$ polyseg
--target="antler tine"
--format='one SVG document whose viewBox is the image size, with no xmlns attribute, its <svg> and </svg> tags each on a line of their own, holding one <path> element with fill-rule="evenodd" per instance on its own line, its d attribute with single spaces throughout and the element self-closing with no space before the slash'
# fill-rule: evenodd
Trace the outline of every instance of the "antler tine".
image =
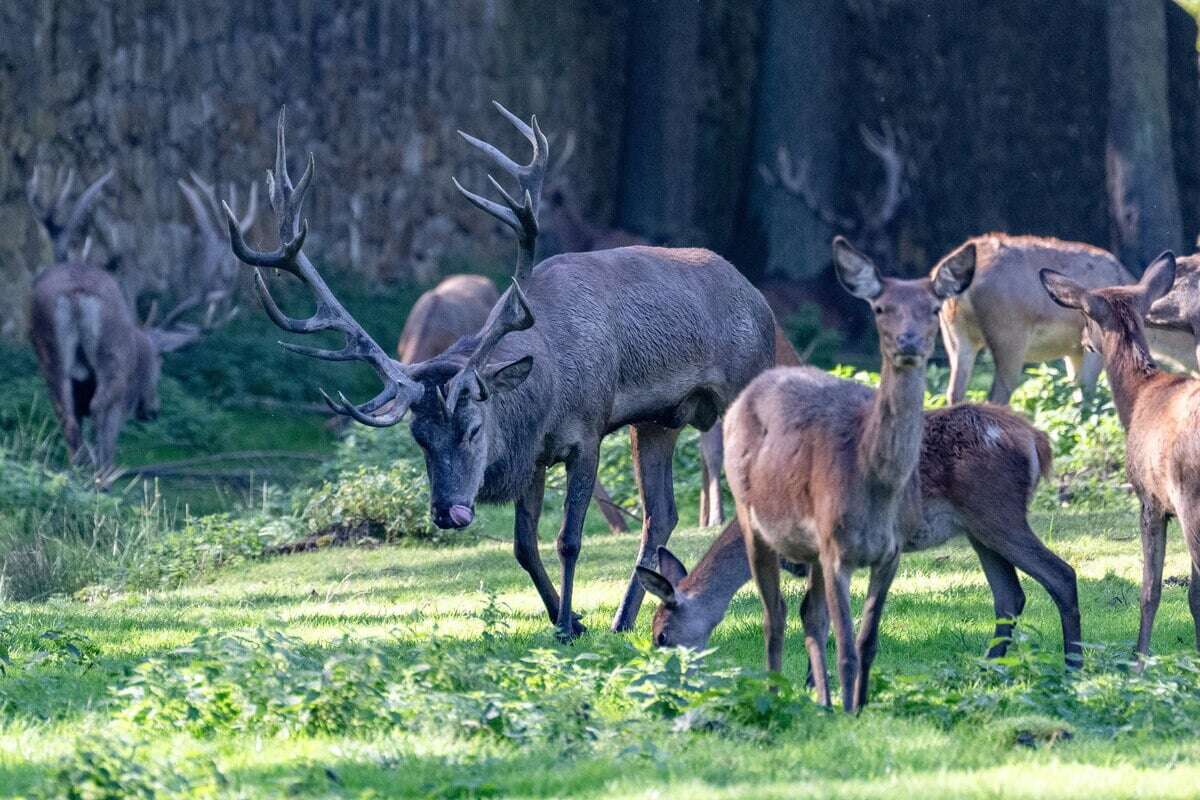
<svg viewBox="0 0 1200 800">
<path fill-rule="evenodd" d="M 62 230 L 61 237 L 64 243 L 64 247 L 68 250 L 79 236 L 85 225 L 91 207 L 107 183 L 114 176 L 114 170 L 110 168 L 107 172 L 88 186 L 75 202 L 69 217 Z M 68 183 L 72 181 L 69 177 Z"/>
<path fill-rule="evenodd" d="M 888 120 L 884 119 L 881 123 L 881 131 L 877 133 L 871 130 L 865 125 L 860 125 L 860 135 L 865 145 L 883 164 L 885 176 L 884 185 L 880 194 L 878 206 L 873 213 L 872 225 L 881 228 L 887 225 L 895 215 L 903 198 L 903 186 L 904 160 L 900 152 L 896 133 Z"/>
<path fill-rule="evenodd" d="M 243 234 L 247 233 L 253 226 L 256 220 L 258 212 L 258 186 L 257 182 L 252 182 L 250 186 L 249 197 L 245 213 L 242 216 L 239 224 L 239 228 Z M 236 187 L 231 183 L 230 188 L 231 201 L 236 200 Z M 236 207 L 236 203 L 231 203 L 232 206 Z"/>
<path fill-rule="evenodd" d="M 279 225 L 280 245 L 271 252 L 256 251 L 247 245 L 237 216 L 227 203 L 222 202 L 232 249 L 239 259 L 250 266 L 279 268 L 293 274 L 308 286 L 316 301 L 316 311 L 307 319 L 294 319 L 283 314 L 269 292 L 261 273 L 256 269 L 255 290 L 269 318 L 282 329 L 296 334 L 335 329 L 344 336 L 344 346 L 339 350 L 325 350 L 282 342 L 286 349 L 312 357 L 336 361 L 359 360 L 370 364 L 385 386 L 381 393 L 366 403 L 356 407 L 340 395 L 341 403 L 325 396 L 331 408 L 337 413 L 350 416 L 363 424 L 384 427 L 397 423 L 424 392 L 423 386 L 411 379 L 403 365 L 391 359 L 339 302 L 302 250 L 308 229 L 307 221 L 299 218 L 299 211 L 315 170 L 315 159 L 310 152 L 305 172 L 294 186 L 286 168 L 285 112 L 281 109 L 277 130 L 277 148 L 274 171 L 268 171 L 269 197 Z M 397 401 L 390 412 L 382 414 L 374 413 L 391 401 Z"/>
<path fill-rule="evenodd" d="M 469 382 L 473 382 L 477 387 L 484 387 L 477 372 L 485 366 L 492 353 L 503 337 L 510 333 L 527 329 L 533 326 L 535 320 L 525 296 L 518 283 L 515 279 L 501 300 L 500 311 L 488 326 L 466 364 L 448 383 L 443 399 L 448 415 L 452 415 L 460 397 L 470 388 Z"/>
<path fill-rule="evenodd" d="M 219 226 L 221 218 L 220 208 L 212 191 L 212 187 L 204 183 L 195 172 L 190 172 L 192 185 L 181 179 L 176 182 L 192 211 L 197 224 L 201 227 L 203 236 L 210 241 L 223 239 Z M 209 207 L 216 209 L 217 216 L 212 216 Z M 201 192 L 205 195 L 204 199 L 200 198 Z M 205 199 L 210 204 L 206 208 Z"/>
<path fill-rule="evenodd" d="M 517 203 L 489 174 L 489 180 L 500 192 L 507 206 L 496 203 L 467 190 L 455 179 L 453 184 L 471 203 L 503 222 L 517 233 L 519 241 L 519 253 L 514 275 L 519 280 L 527 276 L 532 267 L 538 232 L 538 211 L 549 158 L 549 144 L 534 115 L 528 125 L 497 101 L 493 101 L 494 105 L 533 146 L 533 156 L 528 164 L 520 165 L 492 145 L 465 132 L 459 131 L 464 140 L 485 154 L 501 169 L 516 179 L 524 193 L 523 202 Z"/>
</svg>

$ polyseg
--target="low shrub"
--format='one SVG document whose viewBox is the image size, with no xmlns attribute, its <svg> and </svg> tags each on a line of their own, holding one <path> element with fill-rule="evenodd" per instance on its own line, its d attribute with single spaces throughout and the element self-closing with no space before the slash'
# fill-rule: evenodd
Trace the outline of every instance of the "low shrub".
<svg viewBox="0 0 1200 800">
<path fill-rule="evenodd" d="M 191 764 L 149 755 L 147 744 L 130 738 L 110 735 L 98 740 L 92 737 L 79 737 L 71 754 L 46 777 L 38 794 L 48 800 L 125 800 L 132 798 L 147 800 L 155 798 L 193 798 L 197 800 L 222 796 L 225 780 L 212 764 Z"/>
<path fill-rule="evenodd" d="M 400 458 L 389 467 L 363 466 L 340 473 L 315 489 L 298 493 L 296 499 L 297 513 L 305 533 L 365 536 L 384 541 L 434 538 L 436 530 L 430 522 L 427 478 L 423 464 L 418 464 L 407 458 Z"/>
</svg>

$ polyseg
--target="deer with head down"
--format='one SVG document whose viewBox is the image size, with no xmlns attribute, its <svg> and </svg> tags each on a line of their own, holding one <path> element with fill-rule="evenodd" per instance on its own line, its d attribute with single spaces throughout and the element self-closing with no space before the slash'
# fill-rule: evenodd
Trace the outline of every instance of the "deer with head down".
<svg viewBox="0 0 1200 800">
<path fill-rule="evenodd" d="M 423 293 L 413 306 L 406 320 L 397 348 L 399 359 L 402 363 L 413 364 L 429 360 L 447 350 L 462 338 L 477 333 L 486 322 L 489 312 L 499 299 L 499 293 L 491 279 L 480 275 L 458 274 L 446 277 L 433 288 Z M 616 504 L 601 483 L 596 481 L 593 491 L 594 500 L 613 532 L 629 532 L 624 517 L 626 511 Z"/>
<path fill-rule="evenodd" d="M 230 218 L 232 249 L 248 266 L 280 268 L 300 278 L 316 295 L 317 311 L 308 319 L 287 318 L 272 300 L 260 274 L 254 283 L 267 314 L 282 328 L 299 334 L 331 329 L 343 333 L 346 346 L 334 352 L 288 344 L 289 349 L 319 358 L 366 361 L 385 383 L 381 394 L 362 404 L 328 398 L 332 408 L 370 426 L 391 426 L 412 410 L 411 432 L 425 455 L 434 523 L 443 528 L 463 528 L 474 520 L 476 501 L 515 503 L 514 553 L 529 574 L 560 636 L 570 638 L 584 630 L 573 610 L 573 586 L 585 513 L 595 484 L 601 438 L 611 431 L 630 424 L 644 518 L 638 565 L 654 566 L 658 546 L 665 544 L 677 520 L 673 494 L 672 455 L 679 430 L 688 423 L 702 429 L 712 426 L 739 391 L 773 361 L 772 315 L 762 295 L 727 261 L 706 250 L 636 247 L 556 256 L 534 265 L 541 188 L 548 160 L 548 143 L 534 120 L 529 125 L 496 104 L 533 147 L 533 160 L 522 166 L 488 143 L 464 134 L 466 139 L 518 182 L 522 192 L 516 199 L 491 180 L 504 202 L 492 201 L 458 187 L 471 202 L 503 222 L 519 235 L 515 277 L 478 333 L 428 361 L 408 366 L 388 357 L 336 299 L 302 250 L 307 230 L 298 213 L 313 173 L 313 156 L 297 184 L 291 182 L 285 163 L 284 120 L 281 112 L 270 196 L 277 215 L 280 245 L 270 253 L 251 250 Z M 538 549 L 537 533 L 547 466 L 566 463 L 566 501 L 557 547 L 561 568 L 560 595 L 545 572 Z M 612 626 L 618 631 L 631 628 L 644 594 L 633 572 Z"/>
<path fill-rule="evenodd" d="M 86 264 L 87 245 L 82 255 L 73 257 L 92 205 L 111 176 L 111 171 L 94 182 L 72 203 L 73 172 L 60 172 L 51 186 L 43 170 L 35 169 L 28 188 L 29 202 L 52 244 L 55 264 L 40 271 L 34 281 L 31 303 L 30 337 L 73 463 L 89 460 L 102 483 L 112 471 L 119 432 L 130 415 L 145 420 L 156 418 L 160 408 L 158 392 L 162 355 L 190 343 L 233 313 L 225 307 L 230 289 L 212 281 L 215 227 L 208 218 L 207 255 L 194 273 L 193 293 L 183 298 L 160 320 L 149 319 L 141 326 L 117 281 L 107 270 Z M 183 323 L 182 316 L 199 306 L 207 306 L 202 324 Z M 92 420 L 90 441 L 85 441 L 83 427 L 86 419 Z M 238 224 L 248 228 L 253 218 L 253 209 Z M 140 253 L 131 255 L 144 258 L 153 254 Z"/>
<path fill-rule="evenodd" d="M 897 567 L 905 529 L 920 511 L 919 489 L 915 478 L 925 420 L 923 410 L 927 359 L 934 345 L 941 303 L 969 287 L 974 269 L 974 251 L 965 248 L 958 258 L 946 261 L 931 277 L 912 280 L 882 278 L 872 261 L 838 236 L 832 245 L 838 278 L 850 294 L 872 304 L 883 360 L 878 391 L 812 368 L 776 368 L 757 377 L 728 409 L 724 426 L 726 471 L 753 576 L 763 602 L 767 665 L 773 672 L 781 669 L 786 610 L 779 588 L 780 558 L 809 565 L 812 591 L 802 617 L 818 696 L 828 706 L 830 699 L 824 663 L 830 613 L 833 617 L 843 708 L 853 712 L 865 703 L 883 606 Z M 870 580 L 858 640 L 854 639 L 849 592 L 851 574 L 857 567 L 870 567 Z"/>
<path fill-rule="evenodd" d="M 999 406 L 962 405 L 926 412 L 919 467 L 913 479 L 919 483 L 921 514 L 901 514 L 899 533 L 904 553 L 933 548 L 958 535 L 967 537 L 978 556 L 993 597 L 996 626 L 988 657 L 1000 657 L 1006 652 L 1013 622 L 1023 610 L 1026 599 L 1015 570 L 1026 571 L 1046 589 L 1059 609 L 1067 663 L 1078 664 L 1081 651 L 1077 585 L 1074 569 L 1042 544 L 1027 521 L 1028 505 L 1040 477 L 1049 476 L 1052 463 L 1049 438 L 1017 415 Z M 644 587 L 662 601 L 652 621 L 653 642 L 658 646 L 707 647 L 711 632 L 724 617 L 735 592 L 751 578 L 742 531 L 736 521 L 726 527 L 689 574 L 675 554 L 664 548 L 659 551 L 659 571 L 638 568 Z M 806 595 L 801 614 L 806 614 L 811 598 Z"/>
<path fill-rule="evenodd" d="M 1169 293 L 1175 280 L 1176 264 L 1173 254 L 1166 252 L 1153 262 L 1134 285 L 1093 289 L 1052 270 L 1041 270 L 1040 278 L 1050 298 L 1073 313 L 1080 313 L 1085 321 L 1084 342 L 1089 349 L 1102 355 L 1112 389 L 1114 404 L 1126 433 L 1126 470 L 1141 504 L 1141 536 L 1143 559 L 1139 628 L 1136 651 L 1142 657 L 1149 654 L 1151 631 L 1160 600 L 1168 520 L 1178 518 L 1191 558 L 1191 576 L 1187 597 L 1194 621 L 1196 646 L 1200 649 L 1200 434 L 1200 379 L 1159 371 L 1151 355 L 1144 332 L 1144 319 L 1154 303 Z"/>
<path fill-rule="evenodd" d="M 1051 302 L 1038 281 L 1039 269 L 1052 269 L 1091 289 L 1134 283 L 1133 275 L 1109 252 L 1095 246 L 1051 238 L 994 233 L 970 238 L 946 258 L 969 246 L 975 250 L 977 259 L 976 278 L 967 292 L 946 302 L 941 316 L 942 339 L 950 361 L 949 401 L 956 403 L 964 398 L 978 352 L 985 347 L 991 352 L 996 368 L 988 401 L 1005 404 L 1021 382 L 1025 363 L 1064 358 L 1068 372 L 1088 395 L 1094 388 L 1103 364 L 1098 354 L 1086 352 L 1081 343 L 1083 324 L 1080 316 Z M 1186 333 L 1170 330 L 1173 326 L 1166 322 L 1161 329 L 1147 330 L 1154 353 L 1177 368 L 1195 370 L 1194 340 L 1189 329 Z"/>
</svg>

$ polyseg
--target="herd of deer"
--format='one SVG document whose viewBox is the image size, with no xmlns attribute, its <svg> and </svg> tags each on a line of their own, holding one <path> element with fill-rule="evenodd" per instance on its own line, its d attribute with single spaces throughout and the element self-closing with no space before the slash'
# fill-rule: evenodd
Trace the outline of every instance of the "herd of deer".
<svg viewBox="0 0 1200 800">
<path fill-rule="evenodd" d="M 1138 281 L 1105 250 L 1052 239 L 991 234 L 970 239 L 917 280 L 883 277 L 873 261 L 840 236 L 833 241 L 834 270 L 843 287 L 872 308 L 883 360 L 878 390 L 801 365 L 762 295 L 729 262 L 708 250 L 651 247 L 628 234 L 587 225 L 557 187 L 546 212 L 562 252 L 535 264 L 550 146 L 535 118 L 529 124 L 495 104 L 533 148 L 527 165 L 468 133 L 461 136 L 518 184 L 516 197 L 491 178 L 497 201 L 456 186 L 469 201 L 516 232 L 518 249 L 512 284 L 501 293 L 485 277 L 453 275 L 421 298 L 409 315 L 395 360 L 365 332 L 329 289 L 303 250 L 309 227 L 299 214 L 314 173 L 313 156 L 294 184 L 287 169 L 284 115 L 279 116 L 275 165 L 266 175 L 280 243 L 270 251 L 253 250 L 244 239 L 255 222 L 255 194 L 240 217 L 199 178 L 181 186 L 208 243 L 218 235 L 211 213 L 224 214 L 233 255 L 255 269 L 255 290 L 270 320 L 290 333 L 338 332 L 345 342 L 335 351 L 284 343 L 292 351 L 322 359 L 367 362 L 384 385 L 379 395 L 361 405 L 325 395 L 331 409 L 367 425 L 386 428 L 411 415 L 411 433 L 425 455 L 433 520 L 439 528 L 464 528 L 474 520 L 476 502 L 515 504 L 514 550 L 564 640 L 583 632 L 572 598 L 585 514 L 594 496 L 614 528 L 625 523 L 596 479 L 601 439 L 628 425 L 643 515 L 641 547 L 611 628 L 631 629 L 646 590 L 661 600 L 652 625 L 655 644 L 704 647 L 737 590 L 753 577 L 762 598 L 768 668 L 781 669 L 787 608 L 779 588 L 781 567 L 809 579 L 800 611 L 813 684 L 822 702 L 831 703 L 824 656 L 832 617 L 843 706 L 852 711 L 865 704 L 882 611 L 902 551 L 923 550 L 963 534 L 975 550 L 994 599 L 997 638 L 988 655 L 1000 655 L 1025 602 L 1017 569 L 1039 581 L 1059 607 L 1066 662 L 1079 664 L 1081 635 L 1075 571 L 1042 543 L 1027 521 L 1031 494 L 1052 466 L 1048 437 L 1004 407 L 1027 361 L 1063 357 L 1086 392 L 1105 367 L 1128 442 L 1128 472 L 1142 505 L 1143 576 L 1137 653 L 1145 655 L 1160 595 L 1167 519 L 1179 518 L 1193 561 L 1188 599 L 1200 641 L 1200 379 L 1159 371 L 1151 354 L 1194 371 L 1200 331 L 1200 258 L 1162 254 Z M 73 458 L 87 454 L 99 471 L 111 468 L 117 432 L 126 415 L 153 415 L 161 354 L 194 340 L 212 326 L 231 290 L 229 262 L 211 247 L 201 286 L 158 323 L 137 324 L 133 307 L 109 272 L 75 256 L 89 208 L 110 176 L 97 180 L 70 209 L 71 179 L 59 181 L 50 203 L 35 171 L 29 197 L 50 238 L 57 263 L 36 278 L 31 335 Z M 686 424 L 704 431 L 702 525 L 724 522 L 719 479 L 724 468 L 737 511 L 691 574 L 665 546 L 677 522 L 671 463 L 678 434 Z M 557 543 L 560 577 L 557 588 L 541 562 L 537 533 L 548 466 L 566 465 L 565 504 Z M 260 270 L 288 271 L 308 286 L 316 302 L 312 317 L 293 319 L 279 309 Z M 952 366 L 948 408 L 925 412 L 926 368 L 939 328 Z M 997 366 L 988 404 L 961 404 L 975 357 L 986 346 Z M 858 635 L 854 636 L 849 587 L 855 568 L 871 572 Z M 803 178 L 781 158 L 784 189 L 798 191 Z M 886 162 L 890 135 L 865 140 Z M 82 445 L 81 423 L 91 417 L 96 444 Z M 181 317 L 203 306 L 204 321 L 183 326 Z"/>
</svg>

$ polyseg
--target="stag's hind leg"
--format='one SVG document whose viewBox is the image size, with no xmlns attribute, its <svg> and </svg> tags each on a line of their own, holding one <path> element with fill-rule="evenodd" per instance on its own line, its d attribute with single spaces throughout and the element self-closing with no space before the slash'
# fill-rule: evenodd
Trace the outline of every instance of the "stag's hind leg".
<svg viewBox="0 0 1200 800">
<path fill-rule="evenodd" d="M 637 564 L 653 569 L 657 568 L 657 548 L 666 544 L 677 522 L 677 512 L 674 498 L 672 464 L 674 447 L 679 430 L 649 423 L 633 426 L 631 433 L 633 457 L 644 517 L 642 537 Z M 644 590 L 634 570 L 611 627 L 616 632 L 628 631 L 633 627 L 644 595 Z"/>
</svg>

